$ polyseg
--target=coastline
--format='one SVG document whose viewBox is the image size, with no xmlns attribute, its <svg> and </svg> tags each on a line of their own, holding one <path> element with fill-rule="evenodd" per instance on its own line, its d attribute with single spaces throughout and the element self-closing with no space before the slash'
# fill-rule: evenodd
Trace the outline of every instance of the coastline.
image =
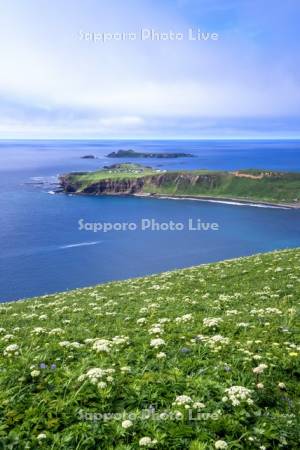
<svg viewBox="0 0 300 450">
<path fill-rule="evenodd" d="M 292 203 L 279 203 L 263 201 L 254 199 L 252 200 L 240 198 L 228 197 L 201 196 L 177 195 L 155 194 L 139 193 L 131 194 L 132 196 L 144 198 L 154 198 L 174 200 L 189 200 L 207 202 L 229 204 L 241 206 L 266 207 L 280 209 L 300 209 L 300 203 L 290 204 Z"/>
<path fill-rule="evenodd" d="M 111 193 L 98 195 L 93 193 L 80 193 L 76 192 L 68 193 L 62 190 L 58 190 L 54 193 L 58 194 L 65 193 L 63 194 L 74 196 L 101 196 L 105 197 L 109 196 L 116 197 L 114 196 L 125 197 L 150 198 L 166 200 L 183 200 L 196 201 L 216 203 L 224 204 L 236 206 L 244 206 L 261 207 L 279 209 L 287 209 L 285 210 L 293 209 L 297 210 L 300 209 L 300 203 L 290 204 L 292 203 L 279 203 L 263 201 L 253 199 L 253 200 L 239 198 L 229 197 L 200 196 L 178 195 L 146 193 Z"/>
</svg>

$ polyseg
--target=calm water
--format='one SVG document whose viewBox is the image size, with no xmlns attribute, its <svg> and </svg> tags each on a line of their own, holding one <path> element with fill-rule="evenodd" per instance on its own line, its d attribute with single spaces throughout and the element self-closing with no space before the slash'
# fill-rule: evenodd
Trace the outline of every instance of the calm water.
<svg viewBox="0 0 300 450">
<path fill-rule="evenodd" d="M 290 210 L 234 206 L 201 202 L 111 197 L 79 197 L 49 194 L 56 174 L 76 170 L 92 170 L 117 161 L 105 158 L 108 152 L 122 148 L 149 151 L 189 151 L 197 157 L 171 160 L 146 160 L 145 163 L 165 169 L 194 168 L 220 169 L 259 168 L 300 171 L 300 141 L 125 141 L 18 141 L 1 141 L 0 146 L 0 301 L 21 298 L 101 283 L 110 280 L 137 276 L 275 249 L 300 246 L 300 212 Z M 220 231 L 189 231 L 186 226 L 184 231 L 132 231 L 97 233 L 79 230 L 78 221 L 83 218 L 85 222 L 131 222 L 139 224 L 142 218 L 152 218 L 159 222 L 175 221 L 187 225 L 188 219 L 219 223 Z M 97 155 L 98 160 L 82 160 L 79 156 L 91 153 Z M 37 179 L 49 181 L 49 185 L 36 185 Z"/>
</svg>

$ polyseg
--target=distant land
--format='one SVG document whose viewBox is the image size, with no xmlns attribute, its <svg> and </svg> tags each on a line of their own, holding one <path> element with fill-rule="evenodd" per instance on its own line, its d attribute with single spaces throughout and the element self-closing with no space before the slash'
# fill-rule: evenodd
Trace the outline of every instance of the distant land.
<svg viewBox="0 0 300 450">
<path fill-rule="evenodd" d="M 90 155 L 87 155 L 81 156 L 81 159 L 98 159 L 97 156 L 89 154 Z"/>
<path fill-rule="evenodd" d="M 85 195 L 127 195 L 165 197 L 226 200 L 248 202 L 259 202 L 265 204 L 271 204 L 296 208 L 300 208 L 300 173 L 293 173 L 251 169 L 235 171 L 188 170 L 182 171 L 164 171 L 136 164 L 127 163 L 113 165 L 94 172 L 78 172 L 66 174 L 59 177 L 61 188 L 64 192 Z"/>
<path fill-rule="evenodd" d="M 127 157 L 140 158 L 171 158 L 190 157 L 194 157 L 194 155 L 189 153 L 168 152 L 156 153 L 150 152 L 152 153 L 144 152 L 138 152 L 131 149 L 125 150 L 120 149 L 116 153 L 115 151 L 108 154 L 107 157 L 112 158 L 123 158 Z"/>
</svg>

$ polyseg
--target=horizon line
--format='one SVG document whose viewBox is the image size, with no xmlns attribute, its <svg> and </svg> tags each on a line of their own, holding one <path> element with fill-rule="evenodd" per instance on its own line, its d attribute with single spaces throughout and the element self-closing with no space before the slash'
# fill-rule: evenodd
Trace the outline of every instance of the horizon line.
<svg viewBox="0 0 300 450">
<path fill-rule="evenodd" d="M 191 138 L 178 138 L 174 137 L 166 138 L 154 138 L 150 137 L 142 138 L 136 138 L 124 137 L 114 138 L 110 137 L 104 138 L 105 137 L 97 138 L 58 138 L 60 137 L 54 138 L 23 138 L 19 137 L 13 138 L 0 138 L 0 142 L 3 141 L 103 141 L 107 140 L 112 141 L 151 141 L 222 141 L 226 140 L 231 141 L 235 140 L 236 141 L 257 141 L 284 140 L 282 141 L 289 140 L 300 140 L 300 136 L 296 137 L 231 137 Z"/>
</svg>

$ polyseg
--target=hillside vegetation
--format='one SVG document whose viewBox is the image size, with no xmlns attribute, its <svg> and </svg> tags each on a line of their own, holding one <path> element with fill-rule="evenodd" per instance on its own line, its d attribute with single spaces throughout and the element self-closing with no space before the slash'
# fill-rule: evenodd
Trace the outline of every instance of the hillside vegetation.
<svg viewBox="0 0 300 450">
<path fill-rule="evenodd" d="M 173 449 L 299 449 L 299 340 L 300 249 L 261 255 L 165 273 L 155 276 L 119 282 L 1 305 L 0 372 L 1 396 L 0 449 L 29 449 L 112 449 L 123 450 L 149 448 L 160 450 Z"/>
<path fill-rule="evenodd" d="M 137 169 L 135 165 L 126 164 L 123 169 L 111 170 L 100 170 L 96 172 L 80 173 L 73 173 L 62 176 L 61 181 L 64 191 L 82 194 L 129 194 L 146 193 L 155 195 L 187 196 L 225 198 L 231 198 L 279 203 L 300 204 L 300 173 L 290 173 L 252 170 L 231 172 L 198 170 L 192 171 L 179 171 L 162 172 L 149 168 Z"/>
</svg>

